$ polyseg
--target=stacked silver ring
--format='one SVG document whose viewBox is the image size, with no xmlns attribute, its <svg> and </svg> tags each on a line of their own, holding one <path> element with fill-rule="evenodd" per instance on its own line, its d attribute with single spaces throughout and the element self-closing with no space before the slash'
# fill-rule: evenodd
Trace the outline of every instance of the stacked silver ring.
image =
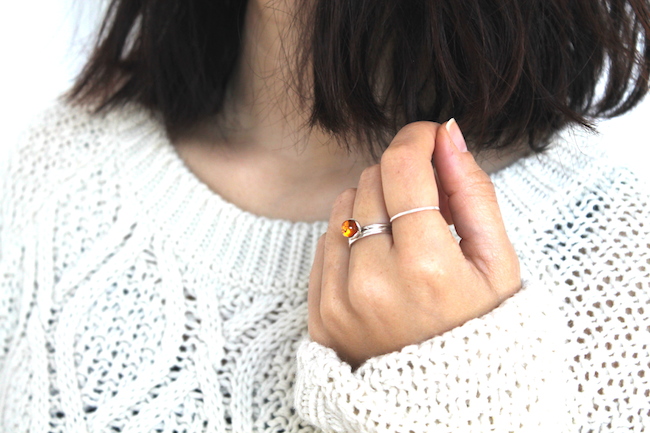
<svg viewBox="0 0 650 433">
<path fill-rule="evenodd" d="M 412 209 L 405 211 L 399 213 L 390 218 L 390 223 L 391 223 L 398 218 L 407 215 L 418 212 L 425 211 L 429 210 L 440 211 L 440 208 L 437 206 L 424 206 L 426 207 L 421 207 Z"/>
<path fill-rule="evenodd" d="M 349 219 L 343 222 L 341 229 L 343 236 L 348 237 L 349 247 L 358 240 L 364 237 L 377 234 L 392 234 L 392 222 L 398 218 L 407 215 L 418 212 L 431 210 L 438 211 L 441 209 L 437 206 L 425 206 L 404 211 L 397 214 L 390 218 L 390 223 L 379 223 L 371 224 L 362 227 L 358 221 L 354 219 Z"/>
<path fill-rule="evenodd" d="M 378 234 L 392 234 L 392 228 L 390 223 L 376 223 L 361 227 L 359 231 L 354 235 L 348 239 L 349 244 L 350 246 L 355 242 L 363 237 Z"/>
</svg>

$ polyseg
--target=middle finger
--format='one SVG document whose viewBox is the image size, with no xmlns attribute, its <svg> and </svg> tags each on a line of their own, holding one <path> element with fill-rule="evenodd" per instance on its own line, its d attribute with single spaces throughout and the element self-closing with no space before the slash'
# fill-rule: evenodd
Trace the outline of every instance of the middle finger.
<svg viewBox="0 0 650 433">
<path fill-rule="evenodd" d="M 436 132 L 439 125 L 429 122 L 416 122 L 406 126 L 399 131 L 382 157 L 381 170 L 386 207 L 389 215 L 393 216 L 399 213 L 422 207 L 439 206 L 438 188 L 431 160 L 435 145 Z M 407 250 L 425 252 L 434 246 L 438 248 L 449 244 L 450 236 L 446 221 L 439 211 L 430 210 L 402 216 L 393 221 L 393 232 L 395 247 L 398 251 Z"/>
</svg>

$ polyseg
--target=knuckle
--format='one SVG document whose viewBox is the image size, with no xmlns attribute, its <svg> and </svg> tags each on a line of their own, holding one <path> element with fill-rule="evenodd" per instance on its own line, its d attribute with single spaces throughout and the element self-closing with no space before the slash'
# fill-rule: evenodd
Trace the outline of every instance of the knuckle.
<svg viewBox="0 0 650 433">
<path fill-rule="evenodd" d="M 327 346 L 329 341 L 329 336 L 322 326 L 314 320 L 309 320 L 308 327 L 308 332 L 311 339 L 313 341 Z"/>
<path fill-rule="evenodd" d="M 481 256 L 474 257 L 473 260 L 474 269 L 480 274 L 497 298 L 502 301 L 513 294 L 521 288 L 521 281 L 520 264 L 519 259 L 511 243 L 508 242 L 500 244 L 498 248 L 485 248 Z M 494 245 L 498 245 L 495 241 Z"/>
<path fill-rule="evenodd" d="M 513 294 L 521 288 L 521 276 L 520 263 L 515 253 L 514 257 L 509 260 L 506 260 L 499 269 L 499 275 L 497 279 L 499 282 L 499 289 L 497 291 L 499 295 L 507 297 Z"/>
<path fill-rule="evenodd" d="M 466 185 L 465 186 L 469 191 L 480 192 L 485 195 L 495 195 L 495 188 L 493 183 L 491 179 L 487 173 L 481 169 L 477 167 L 465 178 Z"/>
<path fill-rule="evenodd" d="M 341 318 L 335 317 L 331 317 L 326 320 L 323 320 L 323 333 L 327 335 L 329 339 L 334 340 L 338 338 L 342 335 L 345 335 L 349 331 L 347 322 Z"/>
<path fill-rule="evenodd" d="M 353 277 L 350 281 L 349 293 L 351 306 L 353 310 L 359 313 L 381 310 L 390 305 L 389 292 L 386 288 L 386 283 L 380 278 L 367 278 Z"/>
<path fill-rule="evenodd" d="M 406 125 L 400 129 L 393 139 L 390 145 L 384 152 L 381 159 L 381 165 L 391 168 L 398 168 L 409 167 L 413 158 L 421 157 L 422 150 L 412 144 L 419 143 L 420 148 L 423 142 L 431 143 L 435 142 L 437 130 L 440 125 L 434 122 L 422 121 L 418 121 Z"/>
<path fill-rule="evenodd" d="M 438 123 L 427 121 L 417 121 L 408 124 L 402 127 L 399 132 L 398 135 L 402 134 L 408 136 L 431 135 L 434 139 L 439 125 Z"/>
<path fill-rule="evenodd" d="M 348 188 L 339 194 L 333 204 L 333 209 L 335 209 L 344 206 L 350 206 L 354 201 L 356 194 L 356 188 Z"/>
<path fill-rule="evenodd" d="M 320 308 L 319 310 L 321 319 L 326 326 L 331 326 L 333 325 L 338 328 L 344 321 L 344 317 L 346 317 L 347 313 L 342 300 L 335 296 L 327 296 L 321 299 Z"/>
<path fill-rule="evenodd" d="M 380 167 L 377 163 L 363 170 L 359 180 L 359 188 L 361 189 L 368 186 L 373 185 L 381 180 Z"/>
<path fill-rule="evenodd" d="M 440 266 L 438 262 L 428 255 L 424 254 L 406 254 L 398 257 L 398 266 L 402 273 L 418 283 L 429 283 L 433 281 L 446 281 L 447 276 L 445 268 Z"/>
<path fill-rule="evenodd" d="M 389 171 L 408 172 L 413 165 L 413 161 L 417 156 L 415 150 L 403 142 L 396 143 L 395 140 L 384 152 L 381 158 L 381 165 L 384 169 L 388 169 Z"/>
</svg>

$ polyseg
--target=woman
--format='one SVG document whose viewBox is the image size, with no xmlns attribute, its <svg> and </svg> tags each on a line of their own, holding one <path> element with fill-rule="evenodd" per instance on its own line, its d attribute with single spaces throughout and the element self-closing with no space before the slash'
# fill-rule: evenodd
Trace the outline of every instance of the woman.
<svg viewBox="0 0 650 433">
<path fill-rule="evenodd" d="M 552 142 L 561 128 L 628 111 L 648 89 L 650 8 L 646 1 L 402 2 L 397 0 L 304 2 L 244 1 L 113 0 L 94 55 L 65 102 L 48 111 L 30 133 L 11 164 L 2 209 L 2 340 L 0 393 L 3 431 L 237 431 L 429 431 L 644 431 L 649 422 L 647 307 L 649 301 L 647 196 L 636 190 L 630 173 L 608 166 L 596 149 Z M 601 75 L 606 85 L 600 95 L 595 90 Z M 447 227 L 453 222 L 460 244 Z"/>
</svg>

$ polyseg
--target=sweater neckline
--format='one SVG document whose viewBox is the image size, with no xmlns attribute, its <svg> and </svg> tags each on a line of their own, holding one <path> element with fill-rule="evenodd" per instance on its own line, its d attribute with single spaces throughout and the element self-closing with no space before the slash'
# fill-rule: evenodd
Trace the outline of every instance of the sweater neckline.
<svg viewBox="0 0 650 433">
<path fill-rule="evenodd" d="M 266 293 L 291 292 L 299 296 L 305 295 L 314 252 L 319 238 L 327 230 L 327 221 L 295 222 L 252 214 L 225 200 L 194 175 L 175 150 L 160 120 L 139 106 L 117 111 L 119 116 L 111 125 L 119 130 L 115 135 L 118 146 L 125 154 L 118 158 L 124 178 L 137 204 L 132 207 L 144 215 L 135 218 L 149 226 L 148 230 L 172 248 L 179 262 L 186 261 L 188 267 L 197 267 L 198 262 L 213 275 L 215 271 L 236 284 Z M 599 177 L 602 164 L 587 156 L 586 147 L 560 142 L 542 154 L 527 156 L 491 175 L 495 187 L 506 226 L 513 242 L 541 224 L 553 209 L 567 203 L 585 188 L 581 184 Z"/>
<path fill-rule="evenodd" d="M 115 124 L 120 131 L 121 140 L 135 144 L 139 158 L 130 157 L 132 169 L 136 172 L 140 182 L 138 186 L 146 193 L 141 197 L 154 209 L 163 209 L 166 198 L 162 192 L 180 188 L 194 200 L 200 202 L 213 209 L 217 209 L 248 225 L 267 225 L 283 227 L 287 229 L 310 227 L 323 233 L 327 230 L 327 221 L 306 222 L 272 218 L 251 213 L 226 200 L 219 194 L 211 189 L 190 170 L 180 156 L 170 140 L 160 119 L 140 107 L 129 106 L 121 112 L 120 118 Z M 603 169 L 596 156 L 602 155 L 602 150 L 583 143 L 559 140 L 541 154 L 530 154 L 491 174 L 502 207 L 507 206 L 517 214 L 539 213 L 541 206 L 549 206 L 549 201 L 559 198 L 567 199 L 573 195 L 579 185 L 593 173 Z M 162 176 L 162 167 L 173 172 L 175 176 Z"/>
<path fill-rule="evenodd" d="M 174 255 L 173 263 L 193 269 L 198 276 L 201 272 L 212 281 L 217 274 L 219 279 L 226 279 L 236 286 L 247 287 L 246 291 L 266 294 L 293 293 L 297 296 L 305 296 L 314 253 L 318 240 L 327 228 L 327 221 L 307 222 L 274 219 L 250 213 L 225 200 L 196 177 L 183 162 L 168 137 L 161 121 L 140 107 L 124 107 L 109 123 L 114 132 L 111 136 L 122 154 L 116 158 L 122 178 L 119 183 L 124 184 L 124 219 L 136 221 L 152 248 Z"/>
<path fill-rule="evenodd" d="M 174 173 L 174 181 L 192 191 L 193 198 L 241 218 L 248 220 L 256 220 L 267 224 L 287 226 L 295 225 L 300 226 L 307 225 L 320 226 L 327 225 L 327 220 L 308 222 L 269 217 L 252 213 L 241 208 L 224 198 L 217 192 L 211 189 L 193 173 L 181 158 L 168 136 L 160 119 L 139 107 L 127 107 L 122 119 L 115 122 L 121 141 L 135 145 L 137 157 L 132 158 L 131 169 L 137 171 L 140 182 L 151 185 L 153 178 L 160 175 L 159 171 L 162 167 Z M 160 184 L 160 187 L 171 188 L 172 184 Z"/>
</svg>

